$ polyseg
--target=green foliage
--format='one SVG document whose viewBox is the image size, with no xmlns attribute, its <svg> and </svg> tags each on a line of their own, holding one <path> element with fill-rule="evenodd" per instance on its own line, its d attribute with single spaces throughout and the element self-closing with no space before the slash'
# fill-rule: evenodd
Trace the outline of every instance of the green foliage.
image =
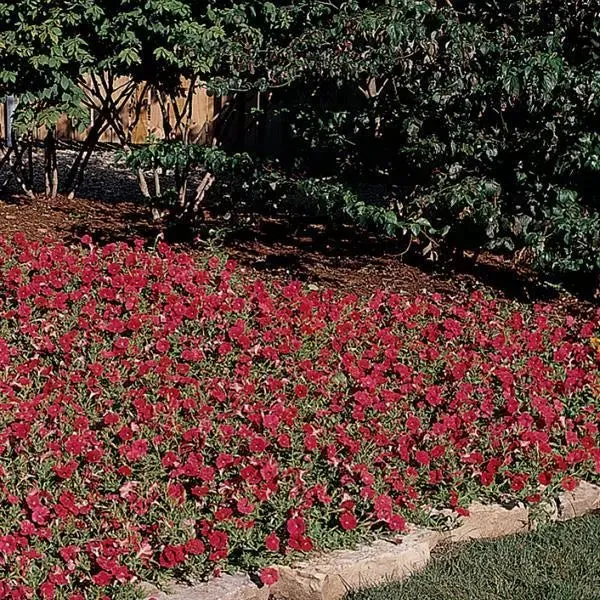
<svg viewBox="0 0 600 600">
<path fill-rule="evenodd" d="M 565 271 L 598 271 L 598 201 L 595 192 L 600 181 L 597 123 L 600 119 L 600 59 L 597 41 L 600 30 L 600 10 L 595 2 L 536 1 L 434 3 L 404 0 L 392 2 L 346 2 L 331 19 L 327 35 L 310 32 L 311 45 L 297 65 L 297 81 L 277 94 L 274 106 L 289 124 L 285 147 L 293 149 L 282 160 L 290 177 L 302 173 L 354 189 L 366 181 L 384 185 L 398 222 L 425 220 L 438 241 L 462 248 L 487 248 L 510 252 L 530 246 L 540 269 Z M 381 221 L 383 234 L 392 234 L 389 217 Z M 362 197 L 363 203 L 377 208 L 377 203 Z"/>
<path fill-rule="evenodd" d="M 127 163 L 134 168 L 148 169 L 158 167 L 166 170 L 171 169 L 179 169 L 183 171 L 187 171 L 197 168 L 214 173 L 216 175 L 229 174 L 233 172 L 242 176 L 248 174 L 252 168 L 253 162 L 247 153 L 230 154 L 221 149 L 193 144 L 186 144 L 180 141 L 165 142 L 155 141 L 155 142 L 135 149 L 126 157 Z"/>
<path fill-rule="evenodd" d="M 199 213 L 206 189 L 212 185 L 213 178 L 225 178 L 231 181 L 241 182 L 245 189 L 245 182 L 254 178 L 255 164 L 247 153 L 229 153 L 219 148 L 186 143 L 180 140 L 153 140 L 149 144 L 137 147 L 123 154 L 126 163 L 135 170 L 151 170 L 162 173 L 169 173 L 173 174 L 172 185 L 161 191 L 155 190 L 155 195 L 149 199 L 153 206 L 167 211 L 171 222 L 185 220 L 191 222 L 199 220 Z M 188 183 L 192 178 L 202 178 L 202 176 L 211 178 L 208 187 L 205 179 L 201 179 L 193 199 L 187 191 Z"/>
<path fill-rule="evenodd" d="M 563 190 L 548 215 L 546 227 L 543 231 L 533 233 L 528 241 L 535 250 L 537 263 L 547 270 L 560 273 L 573 272 L 600 272 L 600 213 L 585 208 L 580 201 L 576 192 L 569 190 Z"/>
<path fill-rule="evenodd" d="M 77 85 L 77 79 L 83 69 L 93 63 L 95 57 L 91 55 L 85 42 L 78 32 L 91 16 L 88 11 L 89 2 L 57 2 L 48 7 L 47 3 L 32 0 L 28 2 L 4 3 L 0 4 L 0 54 L 2 58 L 0 65 L 0 99 L 7 94 L 15 94 L 20 101 L 15 117 L 15 127 L 22 132 L 40 125 L 53 126 L 64 112 L 75 121 L 85 121 L 87 115 L 82 103 L 83 92 Z"/>
</svg>

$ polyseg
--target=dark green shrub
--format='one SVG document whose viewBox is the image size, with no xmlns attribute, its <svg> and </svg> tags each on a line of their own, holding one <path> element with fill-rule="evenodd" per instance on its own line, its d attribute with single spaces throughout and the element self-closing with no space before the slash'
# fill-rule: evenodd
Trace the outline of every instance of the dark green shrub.
<svg viewBox="0 0 600 600">
<path fill-rule="evenodd" d="M 334 181 L 372 209 L 345 212 L 364 226 L 371 212 L 388 215 L 380 221 L 382 234 L 404 234 L 407 222 L 427 223 L 427 227 L 414 229 L 459 248 L 486 248 L 511 252 L 528 246 L 538 268 L 559 272 L 599 270 L 598 189 L 600 182 L 600 62 L 599 58 L 600 8 L 596 2 L 546 0 L 433 2 L 415 1 L 348 3 L 328 21 L 328 36 L 314 34 L 315 45 L 307 50 L 294 83 L 276 94 L 271 110 L 281 112 L 289 126 L 282 161 L 290 178 L 310 176 L 327 180 L 325 195 Z M 367 198 L 359 192 L 367 182 L 383 186 L 388 191 L 379 198 Z M 334 52 L 336 41 L 343 52 Z"/>
</svg>

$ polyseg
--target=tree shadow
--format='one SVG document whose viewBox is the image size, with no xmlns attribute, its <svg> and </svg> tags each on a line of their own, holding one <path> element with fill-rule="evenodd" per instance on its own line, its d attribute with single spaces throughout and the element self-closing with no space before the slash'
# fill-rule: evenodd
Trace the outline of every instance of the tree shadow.
<svg viewBox="0 0 600 600">
<path fill-rule="evenodd" d="M 476 261 L 449 253 L 436 262 L 427 261 L 417 243 L 407 252 L 406 241 L 388 239 L 345 225 L 333 226 L 325 221 L 305 216 L 291 216 L 284 214 L 264 214 L 254 211 L 240 212 L 227 216 L 215 205 L 206 207 L 205 220 L 197 231 L 182 227 L 163 230 L 162 224 L 152 220 L 149 208 L 145 205 L 134 177 L 129 171 L 114 170 L 114 155 L 103 156 L 98 152 L 90 165 L 89 176 L 76 199 L 61 197 L 50 199 L 41 197 L 31 201 L 13 189 L 0 196 L 0 234 L 9 235 L 20 229 L 30 237 L 55 236 L 64 241 L 73 242 L 89 233 L 98 244 L 125 242 L 138 238 L 152 246 L 160 235 L 175 247 L 203 255 L 219 246 L 233 255 L 241 264 L 263 276 L 294 278 L 344 291 L 368 293 L 380 288 L 416 294 L 426 290 L 453 295 L 484 287 L 500 297 L 526 302 L 559 302 L 567 290 L 585 304 L 593 302 L 596 283 L 592 278 L 576 277 L 548 280 L 510 258 L 484 253 Z M 218 244 L 212 242 L 216 232 L 222 232 Z"/>
</svg>

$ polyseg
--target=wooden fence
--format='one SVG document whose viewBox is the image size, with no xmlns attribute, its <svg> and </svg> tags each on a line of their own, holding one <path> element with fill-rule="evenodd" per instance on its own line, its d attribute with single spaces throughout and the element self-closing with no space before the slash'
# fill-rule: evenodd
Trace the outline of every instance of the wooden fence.
<svg viewBox="0 0 600 600">
<path fill-rule="evenodd" d="M 143 91 L 143 85 L 138 86 L 139 92 L 121 109 L 119 117 L 125 131 L 130 131 L 131 142 L 135 144 L 144 143 L 150 134 L 160 139 L 165 137 L 162 113 L 157 98 L 151 90 Z M 191 124 L 190 131 L 192 138 L 201 143 L 208 141 L 211 135 L 212 124 L 222 102 L 220 97 L 209 96 L 204 88 L 199 88 L 192 99 Z M 65 115 L 59 121 L 57 125 L 57 138 L 61 140 L 84 141 L 89 128 L 82 131 L 75 128 Z M 119 140 L 113 128 L 109 127 L 101 136 L 100 142 L 116 144 Z M 5 138 L 5 105 L 0 102 L 0 139 Z M 46 135 L 44 130 L 40 128 L 36 133 L 36 139 L 43 139 Z M 140 117 L 136 119 L 135 107 L 138 102 L 141 107 Z M 174 110 L 170 109 L 169 118 L 171 125 L 175 122 Z M 90 126 L 94 123 L 95 111 L 90 109 Z M 184 103 L 183 97 L 179 102 Z M 142 92 L 144 97 L 140 98 Z"/>
<path fill-rule="evenodd" d="M 234 98 L 208 95 L 204 88 L 199 87 L 193 96 L 189 129 L 189 141 L 202 144 L 213 143 L 216 135 L 221 146 L 237 151 L 252 151 L 252 150 L 281 152 L 285 145 L 283 140 L 281 118 L 269 110 L 268 100 L 261 94 L 254 93 L 238 95 Z M 140 84 L 130 100 L 120 111 L 119 120 L 123 130 L 129 134 L 128 142 L 134 144 L 144 144 L 151 135 L 162 140 L 165 136 L 162 110 L 155 93 Z M 57 123 L 57 139 L 63 141 L 82 142 L 86 140 L 90 127 L 93 125 L 96 111 L 90 109 L 90 123 L 85 130 L 77 130 L 65 115 Z M 100 136 L 100 143 L 119 144 L 119 137 L 112 127 L 108 127 Z M 5 106 L 0 102 L 0 140 L 5 138 Z M 165 109 L 171 127 L 177 122 L 173 107 L 168 100 Z M 45 139 L 46 131 L 43 127 L 35 131 L 35 138 L 40 141 Z M 183 95 L 176 100 L 180 115 L 185 101 Z M 255 111 L 257 107 L 266 112 L 262 120 L 257 119 Z M 116 85 L 127 83 L 127 79 L 121 78 Z M 139 119 L 136 113 L 140 108 Z"/>
</svg>

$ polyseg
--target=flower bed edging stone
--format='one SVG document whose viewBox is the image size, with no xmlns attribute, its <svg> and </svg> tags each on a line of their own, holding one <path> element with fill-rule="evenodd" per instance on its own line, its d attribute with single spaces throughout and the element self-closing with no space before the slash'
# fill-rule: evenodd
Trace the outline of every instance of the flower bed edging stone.
<svg viewBox="0 0 600 600">
<path fill-rule="evenodd" d="M 453 543 L 482 539 L 492 539 L 525 532 L 530 529 L 530 512 L 527 507 L 518 505 L 509 509 L 496 504 L 486 505 L 479 503 L 474 503 L 469 508 L 469 516 L 461 518 L 459 526 L 443 533 L 444 540 Z"/>
<path fill-rule="evenodd" d="M 389 581 L 400 580 L 421 569 L 429 562 L 432 549 L 442 540 L 442 533 L 424 529 L 403 536 L 401 542 L 397 544 L 379 539 L 371 544 L 361 546 L 355 550 L 340 550 L 323 555 L 291 567 L 285 566 L 279 567 L 279 581 L 271 587 L 271 593 L 276 599 L 287 600 L 305 600 L 340 599 L 350 590 L 375 585 Z"/>
<path fill-rule="evenodd" d="M 535 525 L 530 509 L 522 505 L 507 508 L 497 504 L 473 503 L 469 508 L 469 516 L 460 518 L 459 525 L 446 533 L 425 529 L 418 529 L 403 537 L 400 544 L 382 541 L 351 551 L 338 551 L 303 562 L 293 567 L 279 567 L 280 581 L 272 587 L 271 592 L 274 597 L 283 600 L 340 600 L 349 589 L 369 586 L 384 582 L 400 580 L 422 569 L 429 562 L 431 550 L 440 542 L 458 543 L 473 540 L 493 539 L 527 532 Z M 561 493 L 556 502 L 556 510 L 548 510 L 548 518 L 553 521 L 565 521 L 600 510 L 600 487 L 583 481 L 573 491 Z"/>
<path fill-rule="evenodd" d="M 348 591 L 401 580 L 423 569 L 429 562 L 432 550 L 441 542 L 454 543 L 477 539 L 491 539 L 528 531 L 531 526 L 529 508 L 518 506 L 508 509 L 496 504 L 488 505 L 473 503 L 469 509 L 469 516 L 461 518 L 459 526 L 447 532 L 440 532 L 429 529 L 418 529 L 403 537 L 400 544 L 382 541 L 351 551 L 339 551 L 309 560 L 293 567 L 278 567 L 280 579 L 271 589 L 271 594 L 278 600 L 342 600 Z"/>
<path fill-rule="evenodd" d="M 144 596 L 148 600 L 264 600 L 268 600 L 270 592 L 267 587 L 260 588 L 249 579 L 248 575 L 242 574 L 231 575 L 225 574 L 220 577 L 194 586 L 176 585 L 166 591 L 161 591 L 153 586 L 147 584 L 142 587 Z"/>
<path fill-rule="evenodd" d="M 600 487 L 582 480 L 573 491 L 562 493 L 557 500 L 558 509 L 557 521 L 566 521 L 580 516 L 584 516 L 593 512 L 600 511 Z"/>
</svg>

